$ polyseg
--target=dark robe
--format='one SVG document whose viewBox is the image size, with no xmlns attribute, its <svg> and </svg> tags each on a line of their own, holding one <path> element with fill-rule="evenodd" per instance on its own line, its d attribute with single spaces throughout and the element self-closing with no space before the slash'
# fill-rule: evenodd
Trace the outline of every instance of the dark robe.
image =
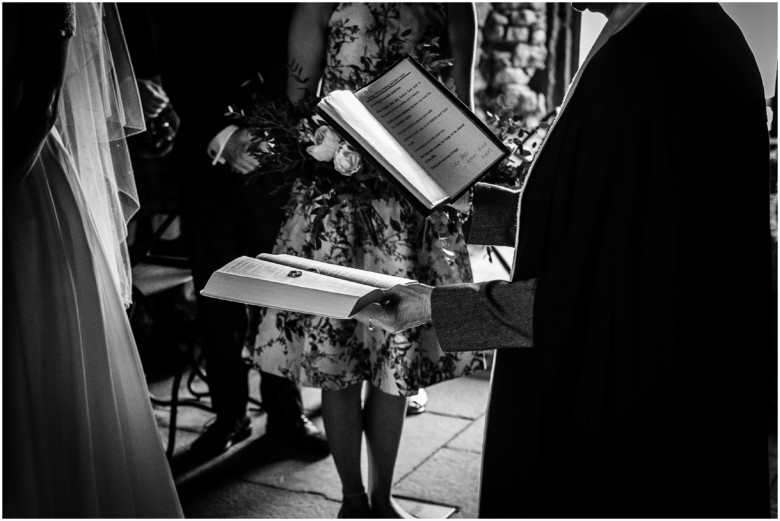
<svg viewBox="0 0 780 521">
<path fill-rule="evenodd" d="M 522 337 L 523 317 L 507 318 L 523 295 L 528 302 L 527 280 L 536 280 L 533 307 L 533 347 L 503 341 L 496 353 L 485 437 L 480 517 L 765 517 L 769 515 L 767 438 L 771 372 L 770 297 L 770 243 L 768 205 L 768 139 L 762 83 L 756 63 L 738 28 L 716 4 L 650 4 L 594 56 L 537 160 L 522 199 L 513 284 L 433 291 L 434 325 L 439 329 L 474 327 L 465 320 L 447 322 L 442 309 L 487 307 L 481 326 L 486 344 L 498 328 Z M 475 219 L 481 211 L 475 196 Z"/>
</svg>

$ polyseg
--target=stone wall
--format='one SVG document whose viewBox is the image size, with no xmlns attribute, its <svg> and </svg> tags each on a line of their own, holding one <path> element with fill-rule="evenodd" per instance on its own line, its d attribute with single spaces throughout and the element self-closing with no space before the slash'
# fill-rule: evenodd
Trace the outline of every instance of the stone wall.
<svg viewBox="0 0 780 521">
<path fill-rule="evenodd" d="M 545 3 L 479 3 L 478 7 L 480 16 L 480 53 L 476 75 L 475 90 L 477 105 L 481 111 L 497 112 L 508 108 L 531 124 L 548 110 L 544 93 L 538 87 L 534 89 L 532 81 L 539 71 L 545 69 L 547 54 L 547 19 Z"/>
<path fill-rule="evenodd" d="M 533 126 L 559 103 L 563 90 L 560 83 L 567 84 L 573 72 L 572 61 L 578 53 L 579 20 L 567 3 L 477 3 L 479 30 L 477 70 L 475 76 L 475 95 L 477 110 L 482 118 L 488 113 L 509 113 L 520 117 L 528 126 Z"/>
</svg>

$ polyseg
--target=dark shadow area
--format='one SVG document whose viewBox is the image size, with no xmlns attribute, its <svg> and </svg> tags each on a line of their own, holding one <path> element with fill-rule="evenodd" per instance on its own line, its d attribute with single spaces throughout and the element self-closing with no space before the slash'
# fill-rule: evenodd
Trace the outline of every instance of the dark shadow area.
<svg viewBox="0 0 780 521">
<path fill-rule="evenodd" d="M 323 458 L 313 456 L 298 449 L 281 439 L 264 435 L 238 444 L 219 457 L 206 460 L 198 459 L 188 451 L 183 451 L 173 456 L 171 466 L 174 477 L 179 482 L 177 489 L 183 501 L 197 496 L 204 491 L 213 489 L 245 472 L 283 461 L 294 460 L 308 462 L 313 462 Z M 180 483 L 178 478 L 186 477 Z"/>
</svg>

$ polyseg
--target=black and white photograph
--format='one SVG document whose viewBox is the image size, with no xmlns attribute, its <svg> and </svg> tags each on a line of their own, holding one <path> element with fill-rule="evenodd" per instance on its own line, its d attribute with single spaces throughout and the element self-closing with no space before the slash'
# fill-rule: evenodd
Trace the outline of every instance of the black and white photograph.
<svg viewBox="0 0 780 521">
<path fill-rule="evenodd" d="M 2 518 L 259 519 L 777 519 L 778 381 L 777 144 L 778 2 L 444 2 L 388 3 L 137 1 L 67 3 L 2 1 L 2 492 Z"/>
</svg>

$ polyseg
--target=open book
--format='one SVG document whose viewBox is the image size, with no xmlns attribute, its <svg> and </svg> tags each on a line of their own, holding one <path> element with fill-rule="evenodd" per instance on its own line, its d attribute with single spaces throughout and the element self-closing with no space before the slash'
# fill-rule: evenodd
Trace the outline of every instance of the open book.
<svg viewBox="0 0 780 521">
<path fill-rule="evenodd" d="M 413 203 L 422 214 L 427 215 L 447 203 L 456 200 L 495 165 L 509 155 L 510 151 L 459 99 L 408 54 L 385 72 L 357 91 L 333 91 L 318 103 L 317 112 L 347 141 L 370 162 Z"/>
<path fill-rule="evenodd" d="M 344 319 L 349 318 L 370 304 L 382 302 L 384 290 L 400 285 L 412 284 L 413 280 L 381 274 L 285 255 L 260 254 L 257 258 L 239 257 L 213 273 L 201 294 L 205 296 L 248 304 Z"/>
</svg>

